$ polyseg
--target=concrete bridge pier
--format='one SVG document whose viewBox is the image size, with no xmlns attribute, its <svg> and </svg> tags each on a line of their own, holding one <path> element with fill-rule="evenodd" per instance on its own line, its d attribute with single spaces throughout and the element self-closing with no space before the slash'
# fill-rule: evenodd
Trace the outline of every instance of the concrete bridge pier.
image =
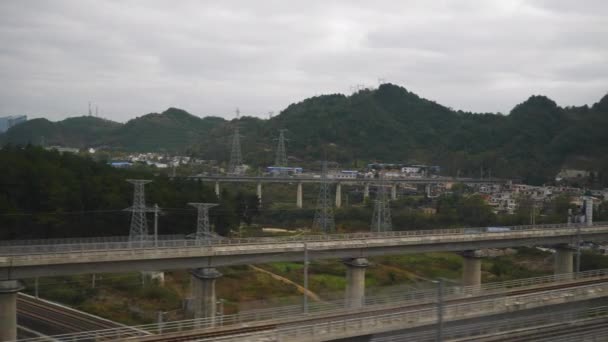
<svg viewBox="0 0 608 342">
<path fill-rule="evenodd" d="M 298 208 L 302 208 L 303 206 L 303 199 L 302 201 L 303 193 L 302 184 L 300 181 L 297 185 L 297 193 L 296 204 Z"/>
<path fill-rule="evenodd" d="M 218 199 L 220 198 L 220 183 L 221 182 L 217 181 L 215 183 L 215 193 Z"/>
<path fill-rule="evenodd" d="M 478 257 L 473 249 L 469 251 L 465 251 L 462 253 L 463 259 L 463 274 L 462 282 L 463 286 L 477 286 L 481 285 L 481 261 L 482 259 L 479 255 Z"/>
<path fill-rule="evenodd" d="M 363 258 L 351 258 L 343 261 L 347 268 L 346 277 L 345 306 L 347 308 L 359 308 L 364 305 L 365 295 L 365 271 L 369 264 L 367 259 Z"/>
<path fill-rule="evenodd" d="M 365 183 L 364 185 L 363 198 L 364 201 L 370 197 L 369 186 L 370 186 L 369 183 Z"/>
<path fill-rule="evenodd" d="M 426 184 L 425 187 L 425 193 L 427 198 L 429 198 L 431 195 L 431 186 L 430 184 Z"/>
<path fill-rule="evenodd" d="M 216 306 L 216 297 L 215 284 L 217 279 L 223 275 L 214 268 L 199 268 L 191 271 L 193 305 L 192 309 L 194 318 L 205 318 L 209 319 L 210 325 L 215 326 Z"/>
<path fill-rule="evenodd" d="M 336 189 L 335 204 L 336 208 L 340 208 L 342 203 L 341 198 L 341 184 L 339 183 L 336 184 Z"/>
<path fill-rule="evenodd" d="M 13 341 L 17 339 L 17 293 L 24 288 L 18 280 L 9 280 L 7 281 L 0 281 L 0 341 Z"/>
<path fill-rule="evenodd" d="M 256 192 L 260 206 L 262 203 L 262 184 L 263 183 L 259 182 L 257 184 Z"/>
<path fill-rule="evenodd" d="M 393 184 L 391 187 L 391 200 L 397 200 L 397 184 Z"/>
<path fill-rule="evenodd" d="M 574 250 L 571 246 L 567 245 L 559 245 L 555 247 L 554 272 L 555 275 L 562 274 L 571 273 L 574 271 L 573 266 L 573 260 Z"/>
</svg>

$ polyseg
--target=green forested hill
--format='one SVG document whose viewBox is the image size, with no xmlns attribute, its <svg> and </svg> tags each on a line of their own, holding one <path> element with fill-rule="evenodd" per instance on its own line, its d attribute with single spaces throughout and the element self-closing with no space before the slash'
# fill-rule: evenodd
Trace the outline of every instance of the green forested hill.
<svg viewBox="0 0 608 342">
<path fill-rule="evenodd" d="M 478 177 L 481 172 L 501 177 L 518 177 L 535 184 L 551 179 L 561 166 L 580 167 L 599 170 L 601 183 L 608 183 L 603 174 L 608 174 L 608 136 L 604 133 L 608 127 L 608 95 L 592 106 L 562 108 L 549 98 L 542 96 L 533 96 L 515 107 L 508 115 L 471 113 L 456 111 L 420 97 L 397 85 L 383 84 L 377 89 L 360 91 L 350 96 L 339 94 L 317 96 L 289 106 L 273 119 L 265 120 L 245 116 L 237 121 L 241 128 L 244 162 L 256 166 L 272 165 L 278 128 L 288 128 L 288 154 L 301 160 L 301 164 L 310 165 L 324 155 L 346 167 L 360 166 L 368 161 L 429 163 L 440 165 L 446 174 Z M 0 142 L 39 144 L 41 135 L 49 145 L 61 144 L 72 146 L 102 146 L 131 151 L 169 151 L 194 154 L 207 159 L 215 159 L 225 163 L 228 159 L 231 130 L 237 120 L 228 121 L 215 117 L 200 118 L 178 109 L 171 108 L 161 114 L 148 114 L 123 124 L 88 117 L 74 118 L 55 123 L 42 119 L 36 119 L 14 127 L 0 137 Z"/>
</svg>

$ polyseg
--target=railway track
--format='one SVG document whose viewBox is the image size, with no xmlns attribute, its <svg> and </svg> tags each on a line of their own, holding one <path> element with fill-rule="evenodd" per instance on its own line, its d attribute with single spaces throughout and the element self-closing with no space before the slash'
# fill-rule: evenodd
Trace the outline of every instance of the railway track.
<svg viewBox="0 0 608 342">
<path fill-rule="evenodd" d="M 548 328 L 542 329 L 532 327 L 526 332 L 520 332 L 513 336 L 504 335 L 499 337 L 494 338 L 470 339 L 470 341 L 499 342 L 503 342 L 554 341 L 585 341 L 578 339 L 584 337 L 603 336 L 604 341 L 608 340 L 608 336 L 604 335 L 608 329 L 608 321 L 605 317 L 600 319 L 593 319 L 584 323 L 563 323 L 558 326 L 552 325 Z"/>
<path fill-rule="evenodd" d="M 17 307 L 19 324 L 28 328 L 42 333 L 46 335 L 53 335 L 116 328 L 125 327 L 123 325 L 98 317 L 83 312 L 61 305 L 20 293 L 18 299 Z"/>
<path fill-rule="evenodd" d="M 232 327 L 228 326 L 217 328 L 218 330 L 203 332 L 198 332 L 194 331 L 161 335 L 148 336 L 137 340 L 140 341 L 184 341 L 203 340 L 207 338 L 227 336 L 235 336 L 248 333 L 257 332 L 270 331 L 280 326 L 285 327 L 301 325 L 313 325 L 317 323 L 327 323 L 333 320 L 339 321 L 362 317 L 428 309 L 435 306 L 435 303 L 423 303 L 391 308 L 375 309 L 368 309 L 362 308 L 354 312 L 343 311 L 337 316 L 335 311 L 325 314 L 314 314 L 315 317 L 300 316 L 289 321 L 280 321 L 273 324 L 263 324 L 263 322 L 256 326 L 251 326 L 256 322 L 250 323 L 247 327 L 239 326 Z M 470 298 L 446 299 L 445 305 L 452 305 L 470 302 L 473 298 L 477 300 L 516 296 L 554 290 L 564 289 L 606 282 L 608 279 L 591 279 L 583 281 L 551 285 L 540 288 L 512 290 L 507 293 L 482 295 Z M 532 341 L 529 339 L 520 341 Z"/>
</svg>

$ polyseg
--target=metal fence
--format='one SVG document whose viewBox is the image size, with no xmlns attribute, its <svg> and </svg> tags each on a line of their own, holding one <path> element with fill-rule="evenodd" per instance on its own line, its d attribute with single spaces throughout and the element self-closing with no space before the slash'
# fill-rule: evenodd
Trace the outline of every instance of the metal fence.
<svg viewBox="0 0 608 342">
<path fill-rule="evenodd" d="M 514 236 L 519 232 L 535 232 L 542 231 L 551 236 L 556 234 L 574 236 L 580 234 L 596 233 L 603 229 L 608 229 L 608 222 L 595 222 L 591 227 L 584 224 L 573 225 L 563 224 L 529 225 L 502 227 L 509 230 L 497 232 L 485 232 L 483 227 L 399 231 L 354 233 L 343 234 L 305 235 L 286 237 L 221 238 L 203 241 L 198 241 L 191 239 L 160 239 L 156 242 L 152 241 L 131 242 L 127 241 L 112 242 L 114 241 L 46 244 L 46 240 L 38 240 L 39 244 L 9 245 L 0 246 L 0 256 L 10 256 L 81 252 L 118 251 L 125 250 L 132 252 L 152 250 L 161 252 L 165 249 L 179 249 L 184 250 L 190 248 L 200 251 L 200 247 L 264 245 L 291 243 L 308 243 L 338 241 L 371 241 L 375 239 L 450 236 L 459 236 L 454 240 L 469 241 L 487 239 L 499 239 Z"/>
<path fill-rule="evenodd" d="M 504 318 L 495 322 L 469 324 L 449 327 L 444 330 L 442 337 L 447 340 L 457 339 L 460 341 L 465 341 L 472 338 L 490 334 L 496 336 L 497 334 L 506 333 L 516 330 L 523 332 L 526 330 L 542 328 L 559 328 L 563 326 L 563 323 L 572 323 L 575 321 L 582 321 L 577 323 L 582 323 L 589 321 L 604 320 L 608 325 L 608 306 L 599 306 L 601 307 L 571 309 L 558 312 L 549 312 L 513 318 Z M 390 336 L 380 337 L 372 339 L 373 342 L 400 342 L 404 341 L 429 342 L 435 342 L 437 334 L 435 330 L 431 328 L 430 330 L 420 332 L 404 334 L 397 334 Z M 558 338 L 556 339 L 562 341 L 562 339 Z M 551 339 L 555 340 L 556 336 Z"/>
</svg>

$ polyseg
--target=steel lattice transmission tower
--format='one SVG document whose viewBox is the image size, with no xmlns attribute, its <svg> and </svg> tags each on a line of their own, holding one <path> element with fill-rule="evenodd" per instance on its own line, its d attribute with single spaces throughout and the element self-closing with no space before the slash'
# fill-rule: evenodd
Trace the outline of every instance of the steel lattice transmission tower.
<svg viewBox="0 0 608 342">
<path fill-rule="evenodd" d="M 331 233 L 335 231 L 335 225 L 333 213 L 332 198 L 330 190 L 330 183 L 328 179 L 327 161 L 322 161 L 322 170 L 319 194 L 317 205 L 317 209 L 315 213 L 313 224 L 313 230 L 318 230 L 324 233 Z"/>
<path fill-rule="evenodd" d="M 371 231 L 376 232 L 384 232 L 392 230 L 392 223 L 390 209 L 390 200 L 389 200 L 386 188 L 386 184 L 384 181 L 384 176 L 381 175 L 376 200 L 373 202 L 375 203 L 372 218 L 371 227 Z"/>
<path fill-rule="evenodd" d="M 237 107 L 236 114 L 237 121 L 234 127 L 234 131 L 232 139 L 231 151 L 228 172 L 230 174 L 237 175 L 241 174 L 242 170 L 242 158 L 240 141 L 239 124 L 238 120 L 240 115 L 239 109 Z"/>
<path fill-rule="evenodd" d="M 211 238 L 215 237 L 215 233 L 212 231 L 211 226 L 209 220 L 209 208 L 219 205 L 214 203 L 187 203 L 197 209 L 197 227 L 195 235 L 195 240 L 198 242 L 202 242 Z"/>
<path fill-rule="evenodd" d="M 288 165 L 285 145 L 285 141 L 288 139 L 285 139 L 284 132 L 288 130 L 285 129 L 279 129 L 279 135 L 275 161 L 275 166 L 287 167 Z"/>
<path fill-rule="evenodd" d="M 131 179 L 126 180 L 134 185 L 133 205 L 125 210 L 132 211 L 129 237 L 129 241 L 145 241 L 148 237 L 148 232 L 146 214 L 148 211 L 152 211 L 155 209 L 147 208 L 145 202 L 145 184 L 152 182 L 151 180 Z"/>
</svg>

